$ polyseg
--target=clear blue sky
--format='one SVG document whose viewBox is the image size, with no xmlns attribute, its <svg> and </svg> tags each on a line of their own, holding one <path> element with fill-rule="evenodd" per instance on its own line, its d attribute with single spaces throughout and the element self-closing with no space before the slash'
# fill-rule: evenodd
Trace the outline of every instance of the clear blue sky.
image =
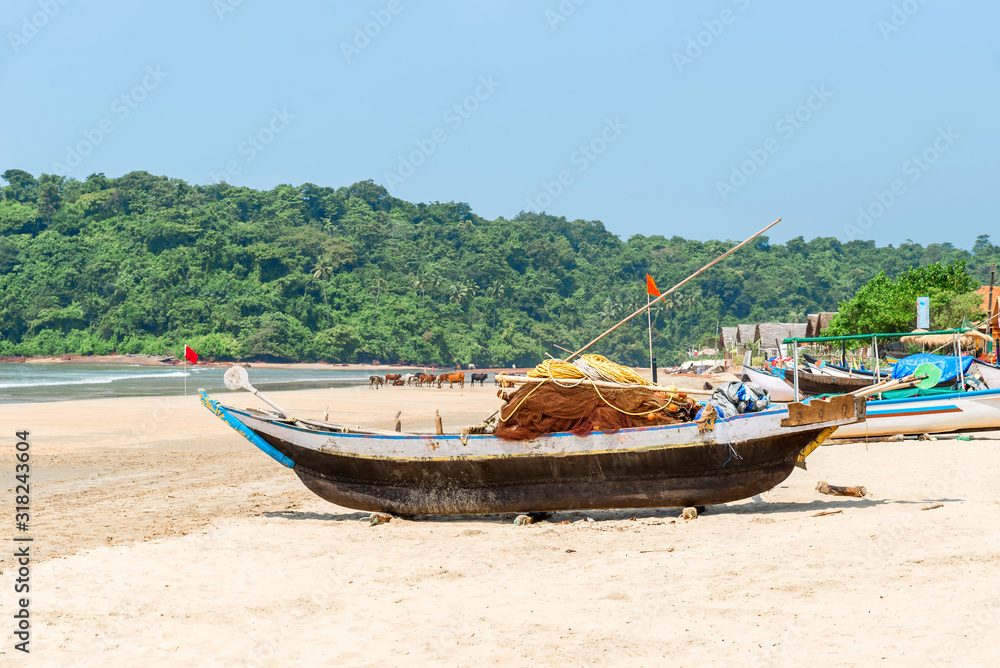
<svg viewBox="0 0 1000 668">
<path fill-rule="evenodd" d="M 467 201 L 479 215 L 512 217 L 534 205 L 567 218 L 600 219 L 614 233 L 679 235 L 691 238 L 740 238 L 777 217 L 785 218 L 770 238 L 857 237 L 884 243 L 948 241 L 969 249 L 976 236 L 996 229 L 1000 93 L 1000 3 L 954 0 L 848 0 L 832 3 L 719 0 L 700 2 L 495 1 L 481 2 L 191 0 L 176 2 L 8 0 L 2 10 L 0 170 L 19 167 L 36 175 L 78 162 L 69 174 L 81 180 L 94 171 L 116 176 L 139 169 L 202 184 L 218 180 L 258 188 L 309 182 L 336 187 L 371 178 L 407 201 Z M 74 157 L 66 148 L 81 146 L 90 155 Z M 869 212 L 858 227 L 859 207 Z"/>
</svg>

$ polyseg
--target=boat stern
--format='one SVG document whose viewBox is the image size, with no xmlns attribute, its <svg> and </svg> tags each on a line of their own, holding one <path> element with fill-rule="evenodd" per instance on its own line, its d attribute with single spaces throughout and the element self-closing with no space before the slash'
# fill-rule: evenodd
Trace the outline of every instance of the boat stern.
<svg viewBox="0 0 1000 668">
<path fill-rule="evenodd" d="M 788 404 L 788 417 L 781 420 L 782 427 L 793 427 L 826 423 L 835 423 L 822 430 L 801 450 L 796 462 L 797 467 L 806 469 L 805 459 L 813 452 L 843 424 L 853 424 L 866 421 L 867 404 L 865 398 L 847 394 L 843 394 L 824 399 L 813 399 L 807 402 L 793 402 Z"/>
</svg>

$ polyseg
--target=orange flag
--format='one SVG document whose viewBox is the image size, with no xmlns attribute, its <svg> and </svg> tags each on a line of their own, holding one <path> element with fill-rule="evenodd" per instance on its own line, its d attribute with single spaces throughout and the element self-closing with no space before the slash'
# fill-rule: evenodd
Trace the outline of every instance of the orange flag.
<svg viewBox="0 0 1000 668">
<path fill-rule="evenodd" d="M 649 295 L 659 297 L 661 294 L 656 285 L 652 277 L 648 273 L 646 274 L 647 292 Z"/>
</svg>

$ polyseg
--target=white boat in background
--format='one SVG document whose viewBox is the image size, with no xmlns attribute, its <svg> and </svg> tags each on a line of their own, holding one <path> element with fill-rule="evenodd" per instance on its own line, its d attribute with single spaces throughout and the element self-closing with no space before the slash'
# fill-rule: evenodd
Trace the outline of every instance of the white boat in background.
<svg viewBox="0 0 1000 668">
<path fill-rule="evenodd" d="M 789 402 L 794 401 L 794 389 L 783 379 L 746 364 L 743 367 L 743 372 L 751 381 L 766 390 L 770 396 L 772 402 Z"/>
<path fill-rule="evenodd" d="M 975 365 L 984 384 L 991 390 L 1000 390 L 1000 367 L 999 367 L 976 360 Z"/>
<path fill-rule="evenodd" d="M 859 424 L 844 425 L 837 428 L 832 438 L 863 438 L 901 434 L 905 435 L 958 432 L 994 429 L 1000 429 L 1000 389 L 969 392 L 959 392 L 920 397 L 869 401 L 867 405 L 867 421 Z"/>
</svg>

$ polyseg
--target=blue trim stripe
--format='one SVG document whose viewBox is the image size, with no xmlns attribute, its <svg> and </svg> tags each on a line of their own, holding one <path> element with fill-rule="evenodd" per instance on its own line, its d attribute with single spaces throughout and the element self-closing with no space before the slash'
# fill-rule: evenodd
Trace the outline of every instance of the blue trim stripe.
<svg viewBox="0 0 1000 668">
<path fill-rule="evenodd" d="M 964 399 L 975 399 L 984 397 L 1000 395 L 1000 390 L 982 390 L 980 391 L 957 392 L 931 396 L 894 399 L 877 400 L 868 402 L 869 409 L 892 404 L 901 404 L 921 402 L 929 403 L 947 400 Z"/>
<path fill-rule="evenodd" d="M 199 393 L 202 402 L 208 409 L 270 457 L 281 464 L 289 468 L 294 468 L 295 462 L 268 443 L 230 414 L 229 410 L 217 402 L 209 398 L 205 390 L 200 389 Z"/>
<path fill-rule="evenodd" d="M 345 432 L 334 432 L 338 438 L 405 440 L 417 439 L 438 441 L 447 440 L 459 440 L 464 437 L 458 435 L 433 435 L 429 434 L 413 435 L 368 434 Z M 659 430 L 668 430 L 685 428 L 697 424 L 693 421 L 682 423 L 644 427 L 627 428 L 616 431 L 615 434 Z M 781 407 L 755 413 L 740 414 L 726 418 L 718 418 L 715 424 L 734 422 L 738 420 L 749 419 L 771 414 L 787 413 L 787 408 Z M 234 408 L 222 406 L 209 399 L 213 403 L 217 404 L 220 410 L 230 413 L 242 414 L 255 419 L 263 419 L 258 416 L 254 416 Z M 283 423 L 280 426 L 285 429 L 315 434 L 316 430 Z M 577 435 L 571 432 L 554 432 L 543 436 L 548 437 L 572 437 Z M 468 440 L 498 438 L 493 434 L 467 435 Z"/>
<path fill-rule="evenodd" d="M 913 414 L 915 410 L 919 410 L 922 414 L 931 414 L 947 412 L 961 412 L 961 409 L 955 405 L 942 405 L 938 406 L 930 406 L 923 409 L 904 408 L 868 411 L 868 417 L 878 417 L 889 416 L 895 414 Z"/>
</svg>

